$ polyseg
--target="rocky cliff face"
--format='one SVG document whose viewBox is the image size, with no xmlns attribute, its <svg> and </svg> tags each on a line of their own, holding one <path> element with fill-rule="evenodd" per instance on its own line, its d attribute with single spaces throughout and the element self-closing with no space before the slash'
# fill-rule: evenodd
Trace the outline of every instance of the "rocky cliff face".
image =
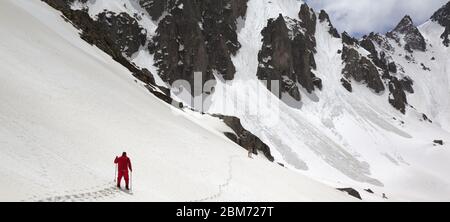
<svg viewBox="0 0 450 222">
<path fill-rule="evenodd" d="M 42 0 L 51 6 L 61 11 L 67 20 L 68 19 L 75 26 L 81 30 L 81 37 L 88 42 L 98 47 L 107 53 L 114 57 L 130 56 L 137 51 L 140 47 L 145 45 L 146 41 L 146 30 L 139 26 L 136 19 L 125 13 L 115 14 L 117 13 L 105 11 L 97 15 L 97 19 L 95 20 L 91 18 L 86 10 L 72 10 L 70 6 L 76 0 L 56 0 L 52 1 L 48 0 Z M 79 1 L 80 2 L 87 2 L 87 0 Z"/>
<path fill-rule="evenodd" d="M 426 51 L 426 45 L 424 38 L 418 29 L 414 24 L 410 16 L 408 15 L 404 17 L 393 31 L 387 33 L 386 36 L 393 39 L 400 45 L 404 44 L 404 49 L 411 53 L 413 50 Z"/>
<path fill-rule="evenodd" d="M 413 61 L 414 59 L 412 55 L 413 51 L 426 51 L 426 43 L 424 38 L 418 29 L 414 26 L 410 16 L 405 16 L 393 31 L 388 32 L 385 36 L 375 33 L 371 33 L 365 36 L 359 41 L 353 38 L 345 32 L 341 35 L 344 46 L 342 53 L 342 58 L 345 65 L 342 72 L 344 77 L 341 81 L 342 85 L 349 91 L 352 91 L 351 83 L 352 79 L 358 82 L 362 82 L 377 93 L 384 91 L 387 87 L 389 91 L 389 103 L 400 112 L 405 113 L 408 105 L 407 97 L 407 93 L 414 93 L 413 81 L 404 70 L 391 56 L 395 51 L 392 43 L 401 46 L 406 52 L 405 58 Z M 367 57 L 362 55 L 358 48 L 364 48 L 369 54 Z"/>
<path fill-rule="evenodd" d="M 320 78 L 316 77 L 312 70 L 317 69 L 314 57 L 316 42 L 314 37 L 317 19 L 315 14 L 305 3 L 301 8 L 299 14 L 299 18 L 294 18 L 284 17 L 280 14 L 278 18 L 269 20 L 266 27 L 262 31 L 263 40 L 263 45 L 258 55 L 259 64 L 257 73 L 258 79 L 267 81 L 268 89 L 272 89 L 271 81 L 276 80 L 280 82 L 280 87 L 279 92 L 280 98 L 285 92 L 297 101 L 301 101 L 301 95 L 299 89 L 301 85 L 309 94 L 316 89 L 322 89 L 322 82 Z"/>
<path fill-rule="evenodd" d="M 403 70 L 398 68 L 396 63 L 389 55 L 390 52 L 393 52 L 393 48 L 386 37 L 382 36 L 379 34 L 372 33 L 367 36 L 364 36 L 362 40 L 360 41 L 360 45 L 370 53 L 369 57 L 378 68 L 382 75 L 382 79 L 387 82 L 389 91 L 390 92 L 389 103 L 398 110 L 403 113 L 405 113 L 405 109 L 408 104 L 406 93 L 414 93 L 413 82 Z"/>
<path fill-rule="evenodd" d="M 153 21 L 154 20 L 158 20 L 168 8 L 168 5 L 169 1 L 167 0 L 139 0 L 139 5 L 140 3 L 141 7 L 145 9 L 151 17 Z"/>
<path fill-rule="evenodd" d="M 151 34 L 140 25 L 142 13 L 138 14 L 117 13 L 105 10 L 91 19 L 87 8 L 76 10 L 71 7 L 73 2 L 87 4 L 88 0 L 42 0 L 63 12 L 66 18 L 83 31 L 81 37 L 128 66 L 133 67 L 129 58 L 145 46 L 154 57 L 154 64 L 158 69 L 153 75 L 159 75 L 163 81 L 171 84 L 178 80 L 186 80 L 190 85 L 192 94 L 203 92 L 193 88 L 195 72 L 201 73 L 202 84 L 217 77 L 224 80 L 233 80 L 236 70 L 231 58 L 241 47 L 237 37 L 237 25 L 239 18 L 245 18 L 248 0 L 225 0 L 219 1 L 193 0 L 133 0 L 146 12 L 157 26 L 156 32 Z M 267 25 L 261 32 L 263 45 L 258 55 L 259 64 L 256 75 L 258 79 L 267 81 L 268 88 L 272 89 L 271 81 L 278 80 L 280 84 L 277 93 L 281 98 L 287 95 L 299 102 L 302 98 L 301 92 L 303 88 L 307 93 L 323 89 L 322 80 L 315 75 L 316 63 L 315 59 L 316 47 L 316 25 L 320 22 L 328 22 L 330 36 L 342 39 L 343 48 L 340 52 L 344 65 L 341 83 L 348 91 L 352 91 L 352 81 L 363 83 L 377 94 L 389 88 L 390 98 L 388 102 L 403 113 L 408 103 L 406 93 L 414 93 L 413 81 L 390 55 L 394 49 L 393 44 L 397 44 L 406 50 L 405 56 L 413 62 L 412 51 L 426 51 L 427 46 L 424 38 L 409 16 L 405 16 L 395 28 L 384 36 L 379 34 L 372 33 L 359 41 L 345 32 L 341 36 L 333 26 L 327 13 L 323 10 L 317 14 L 304 3 L 299 10 L 297 18 L 290 18 L 282 15 L 268 20 Z M 448 44 L 449 18 L 449 3 L 434 14 L 432 18 L 447 29 L 442 35 L 444 44 Z M 153 82 L 152 73 L 145 69 L 145 74 L 140 74 L 141 78 Z M 363 55 L 360 49 L 368 50 L 369 55 Z"/>
<path fill-rule="evenodd" d="M 163 18 L 159 23 L 155 36 L 149 45 L 150 52 L 155 54 L 155 59 L 156 65 L 159 69 L 159 74 L 164 81 L 171 83 L 177 80 L 186 80 L 193 85 L 194 81 L 194 72 L 202 72 L 202 83 L 214 78 L 214 71 L 225 80 L 233 80 L 235 72 L 235 66 L 231 60 L 231 56 L 236 54 L 241 46 L 237 39 L 237 18 L 245 16 L 247 4 L 247 0 L 202 1 L 181 0 L 179 1 L 167 1 L 157 4 L 151 1 L 144 4 L 141 2 L 151 14 L 153 18 L 160 17 L 164 9 L 168 15 Z"/>
<path fill-rule="evenodd" d="M 378 68 L 382 75 L 382 79 L 387 83 L 387 87 L 389 90 L 389 103 L 398 110 L 404 114 L 408 105 L 407 94 L 414 94 L 414 82 L 399 64 L 393 59 L 392 55 L 396 53 L 393 44 L 397 44 L 405 49 L 404 58 L 412 63 L 415 63 L 413 53 L 415 51 L 425 52 L 427 48 L 426 41 L 416 26 L 414 26 L 412 20 L 409 16 L 405 16 L 395 28 L 384 36 L 379 34 L 373 33 L 363 37 L 359 44 L 370 53 L 369 57 Z M 422 62 L 422 66 L 425 68 Z"/>
<path fill-rule="evenodd" d="M 353 37 L 350 36 L 347 32 L 343 32 L 342 35 L 342 42 L 347 45 L 350 46 L 354 46 L 358 45 L 358 40 Z"/>
<path fill-rule="evenodd" d="M 445 27 L 445 31 L 442 33 L 441 37 L 443 40 L 443 44 L 447 47 L 449 47 L 450 43 L 449 34 L 450 36 L 450 3 L 449 1 L 446 5 L 441 8 L 435 13 L 433 15 L 431 18 L 431 20 L 437 22 L 444 27 Z"/>
<path fill-rule="evenodd" d="M 391 72 L 396 73 L 397 72 L 397 68 L 395 64 L 396 63 L 388 62 L 385 51 L 381 51 L 379 52 L 377 51 L 377 47 L 374 45 L 377 45 L 384 49 L 389 51 L 393 49 L 391 45 L 389 43 L 386 38 L 378 34 L 372 33 L 368 35 L 370 36 L 364 36 L 362 40 L 360 41 L 360 45 L 370 53 L 369 58 L 371 58 L 375 65 L 384 70 L 387 70 Z"/>
<path fill-rule="evenodd" d="M 373 63 L 367 58 L 361 55 L 356 49 L 351 46 L 344 44 L 342 54 L 342 58 L 345 64 L 345 68 L 341 71 L 345 78 L 341 80 L 344 86 L 347 90 L 351 91 L 351 87 L 348 86 L 348 83 L 353 79 L 358 82 L 365 83 L 369 88 L 373 90 L 377 93 L 379 93 L 385 90 L 384 84 L 381 80 L 381 77 L 377 69 Z"/>
<path fill-rule="evenodd" d="M 350 92 L 352 92 L 352 88 L 351 84 L 352 80 L 362 83 L 366 84 L 368 88 L 372 89 L 375 93 L 379 93 L 385 90 L 385 86 L 381 79 L 381 75 L 378 70 L 376 66 L 379 59 L 374 45 L 369 41 L 363 41 L 359 44 L 358 40 L 350 36 L 347 32 L 343 32 L 341 36 L 342 36 L 343 47 L 341 57 L 344 63 L 344 67 L 342 71 L 343 77 L 341 80 L 342 86 Z M 372 53 L 370 57 L 366 57 L 361 54 L 359 50 L 361 47 Z"/>
<path fill-rule="evenodd" d="M 328 23 L 330 28 L 329 30 L 329 34 L 336 38 L 340 38 L 339 31 L 338 33 L 337 29 L 333 26 L 328 14 L 323 10 L 321 10 L 318 17 L 320 22 L 326 22 Z"/>
<path fill-rule="evenodd" d="M 112 43 L 114 43 L 120 52 L 124 53 L 126 56 L 131 57 L 140 47 L 145 45 L 147 40 L 146 38 L 147 34 L 147 31 L 141 27 L 139 25 L 136 20 L 126 13 L 117 14 L 113 12 L 101 12 L 97 17 L 96 26 L 105 30 L 101 32 L 105 34 L 104 38 L 111 39 Z"/>
<path fill-rule="evenodd" d="M 205 41 L 202 31 L 198 23 L 200 14 L 197 7 L 193 2 L 186 5 L 178 1 L 178 5 L 173 5 L 170 14 L 166 16 L 159 22 L 156 34 L 149 46 L 150 52 L 154 54 L 155 64 L 159 69 L 159 76 L 166 82 L 171 84 L 177 80 L 187 80 L 193 87 L 194 83 L 194 72 L 201 72 L 204 81 L 213 79 L 212 70 L 208 63 L 209 58 Z"/>
</svg>

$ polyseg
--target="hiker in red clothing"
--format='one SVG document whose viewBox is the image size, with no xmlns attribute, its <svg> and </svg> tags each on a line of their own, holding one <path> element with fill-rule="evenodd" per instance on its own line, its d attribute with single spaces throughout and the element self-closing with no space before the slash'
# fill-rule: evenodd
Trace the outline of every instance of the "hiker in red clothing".
<svg viewBox="0 0 450 222">
<path fill-rule="evenodd" d="M 127 155 L 124 151 L 121 157 L 116 157 L 114 161 L 114 163 L 118 165 L 118 172 L 117 187 L 120 188 L 120 185 L 122 177 L 124 177 L 126 185 L 126 189 L 129 190 L 129 179 L 128 168 L 131 172 L 132 170 L 131 162 Z"/>
</svg>

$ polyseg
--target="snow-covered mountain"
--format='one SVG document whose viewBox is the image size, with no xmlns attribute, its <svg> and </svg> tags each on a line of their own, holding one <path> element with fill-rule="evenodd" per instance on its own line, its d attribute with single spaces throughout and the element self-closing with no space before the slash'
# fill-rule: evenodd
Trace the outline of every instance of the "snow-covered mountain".
<svg viewBox="0 0 450 222">
<path fill-rule="evenodd" d="M 313 10 L 300 0 L 225 0 L 221 1 L 155 0 L 6 0 L 1 2 L 2 48 L 0 126 L 1 160 L 0 174 L 10 181 L 3 185 L 2 200 L 159 200 L 165 201 L 226 200 L 304 201 L 313 200 L 336 201 L 352 200 L 350 196 L 334 189 L 351 187 L 358 191 L 364 200 L 383 200 L 382 195 L 393 201 L 450 200 L 449 150 L 450 130 L 450 65 L 448 37 L 450 28 L 450 2 L 439 10 L 424 24 L 416 26 L 411 17 L 405 16 L 393 30 L 384 34 L 371 33 L 358 40 L 336 30 L 326 12 Z M 113 176 L 112 157 L 124 149 L 134 155 L 135 173 L 135 195 L 130 196 L 117 192 L 110 183 Z M 238 146 L 263 154 L 254 160 L 247 158 L 246 151 Z"/>
</svg>

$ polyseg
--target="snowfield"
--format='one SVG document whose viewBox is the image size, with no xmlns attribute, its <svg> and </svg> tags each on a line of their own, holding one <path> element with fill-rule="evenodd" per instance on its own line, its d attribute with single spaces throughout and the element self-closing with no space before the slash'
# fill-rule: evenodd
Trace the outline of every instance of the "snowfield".
<svg viewBox="0 0 450 222">
<path fill-rule="evenodd" d="M 222 132 L 229 130 L 224 124 L 215 119 L 186 111 L 177 110 L 159 100 L 148 92 L 142 83 L 133 78 L 127 70 L 98 49 L 89 45 L 79 38 L 78 31 L 60 17 L 60 13 L 38 0 L 1 0 L 0 5 L 0 177 L 0 201 L 353 201 L 357 199 L 302 174 L 269 162 L 261 156 L 249 160 L 247 152 L 227 139 Z M 114 189 L 114 157 L 124 150 L 128 152 L 133 164 L 132 184 L 133 195 Z M 446 158 L 444 152 L 437 153 L 429 148 L 430 155 Z"/>
</svg>

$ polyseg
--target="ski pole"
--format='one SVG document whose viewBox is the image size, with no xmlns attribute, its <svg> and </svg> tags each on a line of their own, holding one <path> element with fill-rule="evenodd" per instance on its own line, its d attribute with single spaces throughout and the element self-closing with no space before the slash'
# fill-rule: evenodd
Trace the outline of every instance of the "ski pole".
<svg viewBox="0 0 450 222">
<path fill-rule="evenodd" d="M 117 168 L 118 168 L 116 163 L 115 165 L 115 169 L 114 182 L 117 182 Z"/>
<path fill-rule="evenodd" d="M 133 174 L 131 170 L 130 175 L 130 191 L 132 191 L 132 174 Z"/>
</svg>

